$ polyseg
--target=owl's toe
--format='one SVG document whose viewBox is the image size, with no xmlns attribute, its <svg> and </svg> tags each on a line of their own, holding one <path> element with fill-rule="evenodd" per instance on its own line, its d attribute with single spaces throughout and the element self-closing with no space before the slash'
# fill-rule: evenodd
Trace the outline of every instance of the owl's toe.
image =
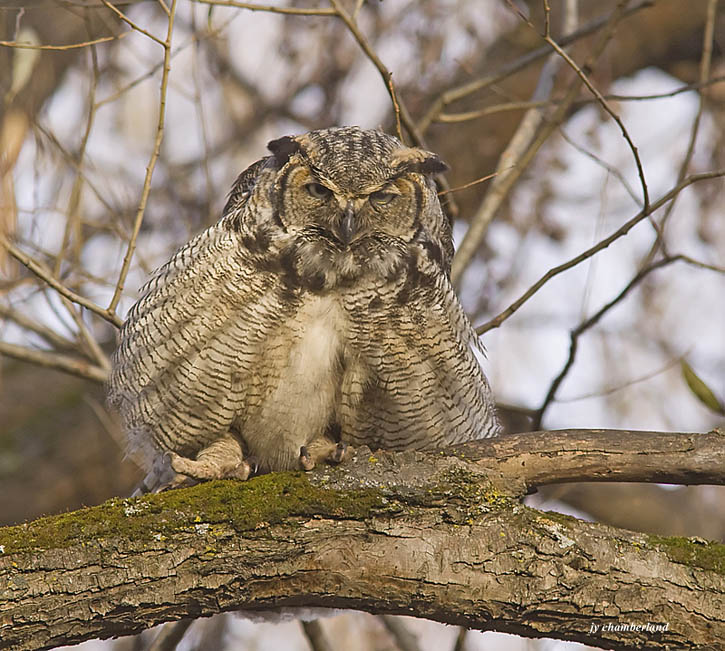
<svg viewBox="0 0 725 651">
<path fill-rule="evenodd" d="M 254 467 L 246 460 L 240 463 L 236 468 L 227 472 L 223 478 L 236 479 L 243 481 L 247 480 L 253 472 L 255 472 L 257 467 L 255 463 Z"/>
<path fill-rule="evenodd" d="M 316 466 L 315 461 L 310 454 L 306 446 L 301 446 L 299 459 L 301 467 L 306 471 L 311 471 Z"/>
</svg>

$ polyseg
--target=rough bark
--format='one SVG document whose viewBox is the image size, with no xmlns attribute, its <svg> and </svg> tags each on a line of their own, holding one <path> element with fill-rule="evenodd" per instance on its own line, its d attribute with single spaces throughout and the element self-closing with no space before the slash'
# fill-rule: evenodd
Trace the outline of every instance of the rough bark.
<svg viewBox="0 0 725 651">
<path fill-rule="evenodd" d="M 561 449 L 582 448 L 585 461 L 602 445 L 602 432 L 538 432 L 465 447 L 465 454 L 375 453 L 362 449 L 340 468 L 325 467 L 310 473 L 276 473 L 245 482 L 217 482 L 137 499 L 114 499 L 105 504 L 0 530 L 0 649 L 41 649 L 88 639 L 135 633 L 161 622 L 240 609 L 256 610 L 295 606 L 349 608 L 387 614 L 407 614 L 475 628 L 579 641 L 603 648 L 670 649 L 716 648 L 725 637 L 725 546 L 696 539 L 668 538 L 639 534 L 524 507 L 518 498 L 537 481 L 572 477 L 564 456 L 544 441 L 551 440 Z M 725 483 L 722 460 L 712 457 L 720 474 L 699 468 L 703 449 L 709 455 L 722 448 L 723 433 L 702 434 L 645 434 L 655 443 L 667 440 L 674 456 L 698 442 L 689 469 L 669 475 Z M 628 441 L 645 433 L 609 433 L 610 463 L 609 477 L 623 476 L 616 469 L 631 464 Z M 519 449 L 502 460 L 484 457 L 493 447 Z M 666 625 L 667 630 L 622 630 L 623 625 Z M 642 478 L 652 478 L 641 452 Z M 528 479 L 521 469 L 536 468 Z M 542 470 L 551 459 L 549 476 Z M 605 476 L 596 470 L 590 478 Z"/>
</svg>

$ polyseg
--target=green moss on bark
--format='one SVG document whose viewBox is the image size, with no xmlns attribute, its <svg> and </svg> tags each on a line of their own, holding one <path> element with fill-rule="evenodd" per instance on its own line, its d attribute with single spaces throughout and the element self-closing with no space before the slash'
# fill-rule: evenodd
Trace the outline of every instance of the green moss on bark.
<svg viewBox="0 0 725 651">
<path fill-rule="evenodd" d="M 141 542 L 166 536 L 204 524 L 211 526 L 222 524 L 239 532 L 257 529 L 267 524 L 274 524 L 293 516 L 319 515 L 323 517 L 361 519 L 386 508 L 386 499 L 376 490 L 337 491 L 313 486 L 303 472 L 285 472 L 265 475 L 246 482 L 214 481 L 190 488 L 175 490 L 160 494 L 126 499 L 115 498 L 100 505 L 68 513 L 42 518 L 31 523 L 0 529 L 0 556 L 20 552 L 64 548 L 84 540 L 119 537 Z"/>
<path fill-rule="evenodd" d="M 706 570 L 715 572 L 725 576 L 725 545 L 718 543 L 697 538 L 669 537 L 650 535 L 647 537 L 649 544 L 664 552 L 671 561 Z"/>
</svg>

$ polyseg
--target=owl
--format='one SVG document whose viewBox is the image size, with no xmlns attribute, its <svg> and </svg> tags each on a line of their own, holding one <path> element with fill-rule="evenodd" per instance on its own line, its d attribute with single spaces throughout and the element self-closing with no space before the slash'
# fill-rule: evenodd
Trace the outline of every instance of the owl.
<svg viewBox="0 0 725 651">
<path fill-rule="evenodd" d="M 453 248 L 450 222 L 442 211 L 432 177 L 447 167 L 436 154 L 407 146 L 380 131 L 341 126 L 269 142 L 270 155 L 252 164 L 235 181 L 220 220 L 186 244 L 148 280 L 123 326 L 109 381 L 109 402 L 119 410 L 131 455 L 147 470 L 146 489 L 214 478 L 247 478 L 250 473 L 313 467 L 321 461 L 340 462 L 351 447 L 426 450 L 499 434 L 491 390 L 473 352 L 479 342 L 456 297 L 449 278 Z"/>
</svg>

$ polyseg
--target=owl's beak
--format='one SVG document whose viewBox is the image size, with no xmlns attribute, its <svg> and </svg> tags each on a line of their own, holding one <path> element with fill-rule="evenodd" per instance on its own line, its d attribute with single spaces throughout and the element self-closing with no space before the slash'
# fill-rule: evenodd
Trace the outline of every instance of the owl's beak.
<svg viewBox="0 0 725 651">
<path fill-rule="evenodd" d="M 341 219 L 335 234 L 337 238 L 345 245 L 349 245 L 355 237 L 358 231 L 358 226 L 354 211 L 353 205 L 349 202 L 344 208 Z"/>
</svg>

